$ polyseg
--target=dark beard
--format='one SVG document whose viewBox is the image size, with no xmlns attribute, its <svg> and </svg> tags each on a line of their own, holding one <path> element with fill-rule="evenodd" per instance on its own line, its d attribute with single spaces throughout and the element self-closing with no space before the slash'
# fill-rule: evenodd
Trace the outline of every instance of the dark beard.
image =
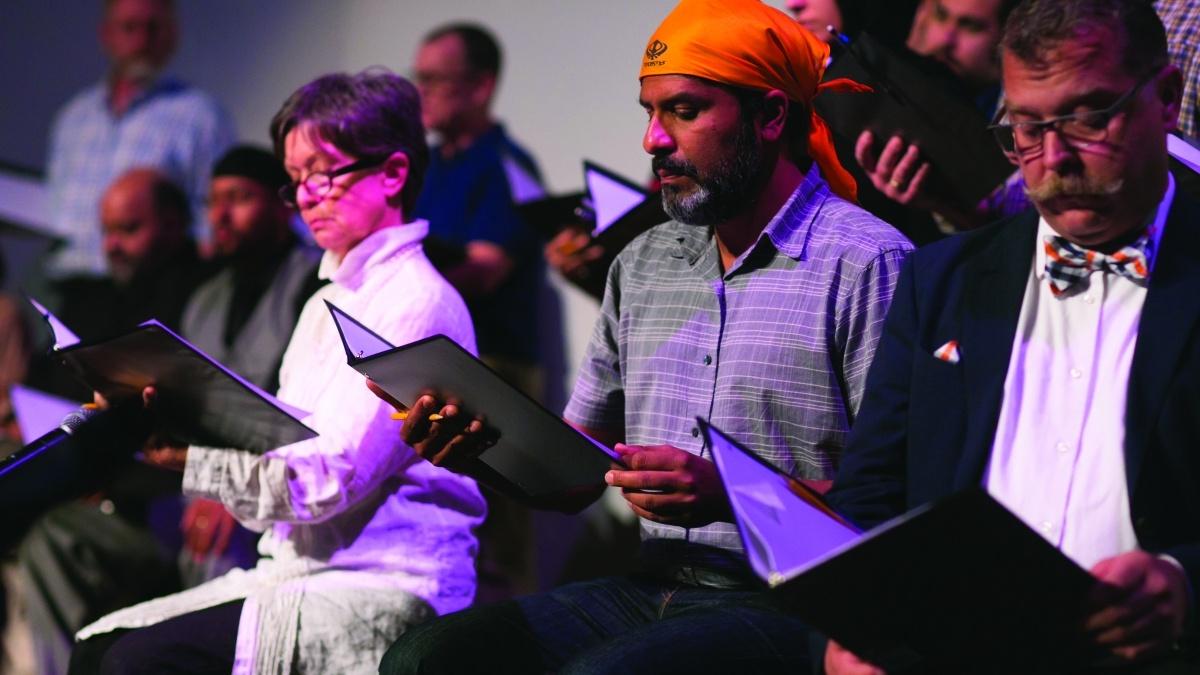
<svg viewBox="0 0 1200 675">
<path fill-rule="evenodd" d="M 727 221 L 745 210 L 758 197 L 755 185 L 763 172 L 761 143 L 755 134 L 754 126 L 749 122 L 741 124 L 731 155 L 723 160 L 706 176 L 702 176 L 691 162 L 660 156 L 652 158 L 652 169 L 657 173 L 661 168 L 692 178 L 696 186 L 685 194 L 676 186 L 662 185 L 663 208 L 673 220 L 684 224 L 700 226 L 713 226 Z"/>
</svg>

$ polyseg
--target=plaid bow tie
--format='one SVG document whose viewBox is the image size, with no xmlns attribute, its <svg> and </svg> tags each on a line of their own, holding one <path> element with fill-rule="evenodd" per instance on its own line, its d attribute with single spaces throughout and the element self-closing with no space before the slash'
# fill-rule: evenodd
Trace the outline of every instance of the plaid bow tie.
<svg viewBox="0 0 1200 675">
<path fill-rule="evenodd" d="M 1080 247 L 1059 236 L 1046 236 L 1044 242 L 1047 257 L 1046 273 L 1053 295 L 1058 298 L 1095 271 L 1110 272 L 1144 284 L 1149 275 L 1149 260 L 1153 253 L 1150 232 L 1148 231 L 1136 241 L 1111 254 L 1106 254 Z"/>
</svg>

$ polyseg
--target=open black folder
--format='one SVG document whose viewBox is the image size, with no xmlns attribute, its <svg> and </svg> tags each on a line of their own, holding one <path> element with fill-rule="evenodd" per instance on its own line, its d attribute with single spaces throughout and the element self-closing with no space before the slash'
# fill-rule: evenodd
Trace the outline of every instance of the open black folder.
<svg viewBox="0 0 1200 675">
<path fill-rule="evenodd" d="M 442 400 L 461 399 L 465 415 L 484 414 L 488 426 L 499 433 L 497 443 L 479 456 L 479 461 L 494 472 L 494 476 L 476 476 L 493 488 L 513 496 L 537 499 L 602 484 L 605 472 L 621 459 L 614 451 L 578 431 L 521 392 L 449 338 L 441 334 L 396 347 L 331 303 L 326 302 L 343 342 L 349 365 L 373 381 L 397 401 L 410 404 L 429 390 Z"/>
<path fill-rule="evenodd" d="M 595 243 L 604 248 L 604 255 L 588 265 L 588 274 L 570 280 L 597 299 L 603 295 L 606 272 L 614 258 L 629 242 L 651 227 L 670 220 L 662 206 L 661 194 L 644 189 L 632 181 L 598 164 L 585 160 L 583 164 L 585 191 L 528 202 L 518 207 L 522 214 L 544 238 L 551 238 L 567 225 L 577 225 L 588 229 Z"/>
<path fill-rule="evenodd" d="M 314 437 L 318 434 L 300 421 L 307 413 L 284 403 L 213 359 L 155 320 L 146 321 L 129 332 L 97 342 L 83 343 L 56 317 L 35 301 L 31 301 L 49 325 L 54 336 L 53 351 L 85 385 L 112 401 L 139 397 L 146 386 L 153 385 L 158 393 L 152 409 L 160 429 L 176 441 L 194 445 L 234 448 L 262 452 Z"/>
<path fill-rule="evenodd" d="M 987 127 L 989 120 L 963 96 L 954 93 L 957 83 L 923 65 L 919 57 L 899 54 L 871 37 L 868 33 L 863 33 L 848 46 L 838 42 L 834 45 L 835 58 L 826 72 L 825 79 L 848 78 L 873 87 L 873 93 L 825 92 L 815 99 L 814 105 L 836 134 L 853 143 L 864 130 L 873 131 L 877 153 L 892 135 L 899 135 L 911 143 L 916 142 L 932 167 L 933 190 L 959 197 L 966 204 L 974 204 L 999 187 L 1015 168 L 1004 156 Z"/>
<path fill-rule="evenodd" d="M 702 418 L 700 423 L 725 486 L 752 569 L 779 593 L 785 593 L 798 616 L 852 651 L 886 669 L 902 670 L 911 666 L 949 668 L 948 672 L 1022 672 L 1021 664 L 1054 665 L 1079 659 L 1086 598 L 1096 580 L 979 488 L 916 509 L 863 533 L 832 511 L 815 492 L 766 463 Z"/>
</svg>

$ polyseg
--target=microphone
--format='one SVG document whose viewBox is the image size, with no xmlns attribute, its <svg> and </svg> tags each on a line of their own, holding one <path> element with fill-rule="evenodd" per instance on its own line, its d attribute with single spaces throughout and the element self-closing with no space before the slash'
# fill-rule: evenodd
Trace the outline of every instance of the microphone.
<svg viewBox="0 0 1200 675">
<path fill-rule="evenodd" d="M 100 409 L 88 406 L 73 410 L 65 416 L 59 426 L 43 435 L 4 458 L 0 460 L 0 479 L 24 464 L 61 443 L 91 418 L 100 412 Z"/>
<path fill-rule="evenodd" d="M 0 461 L 0 513 L 6 514 L 0 529 L 0 548 L 10 536 L 19 534 L 27 523 L 55 505 L 97 491 L 117 470 L 133 462 L 133 454 L 142 448 L 151 431 L 151 417 L 138 402 L 103 410 L 82 408 L 68 414 L 59 426 Z"/>
</svg>

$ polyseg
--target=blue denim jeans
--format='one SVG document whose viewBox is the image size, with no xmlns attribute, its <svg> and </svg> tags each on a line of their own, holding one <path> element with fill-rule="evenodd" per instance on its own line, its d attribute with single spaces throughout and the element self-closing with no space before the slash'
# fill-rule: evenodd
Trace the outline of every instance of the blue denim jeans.
<svg viewBox="0 0 1200 675">
<path fill-rule="evenodd" d="M 386 675 L 448 673 L 544 673 L 579 674 L 624 673 L 666 675 L 672 673 L 809 673 L 807 627 L 787 613 L 774 597 L 760 588 L 724 589 L 644 577 L 614 577 L 565 585 L 552 591 L 447 615 L 409 630 L 387 651 L 379 671 Z"/>
</svg>

